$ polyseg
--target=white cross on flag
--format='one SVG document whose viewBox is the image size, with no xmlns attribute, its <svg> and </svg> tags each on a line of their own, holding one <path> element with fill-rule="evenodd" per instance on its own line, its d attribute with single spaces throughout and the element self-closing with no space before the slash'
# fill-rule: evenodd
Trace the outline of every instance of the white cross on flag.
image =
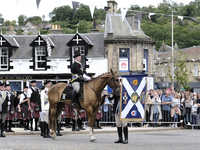
<svg viewBox="0 0 200 150">
<path fill-rule="evenodd" d="M 120 119 L 124 121 L 143 121 L 143 119 L 145 115 L 145 105 L 140 102 L 140 96 L 142 92 L 145 92 L 146 94 L 146 80 L 147 74 L 144 74 L 140 75 L 128 75 L 122 76 L 122 95 L 120 103 L 121 107 L 121 117 Z"/>
</svg>

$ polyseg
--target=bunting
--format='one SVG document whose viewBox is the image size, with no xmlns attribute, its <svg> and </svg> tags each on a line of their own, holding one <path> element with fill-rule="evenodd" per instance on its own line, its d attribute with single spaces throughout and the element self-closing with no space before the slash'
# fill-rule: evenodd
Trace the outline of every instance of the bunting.
<svg viewBox="0 0 200 150">
<path fill-rule="evenodd" d="M 74 15 L 79 4 L 79 2 L 72 1 L 73 11 L 73 15 Z"/>
<path fill-rule="evenodd" d="M 47 38 L 46 42 L 47 40 L 47 48 L 48 56 L 51 56 L 51 52 L 52 52 L 51 46 Z"/>
<path fill-rule="evenodd" d="M 16 0 L 16 6 L 18 4 L 19 0 Z"/>
<path fill-rule="evenodd" d="M 104 10 L 104 12 L 110 9 L 112 7 L 106 7 L 105 5 Z"/>
<path fill-rule="evenodd" d="M 39 5 L 41 0 L 36 0 L 37 8 L 39 8 Z"/>
<path fill-rule="evenodd" d="M 191 16 L 191 20 L 197 23 L 199 23 L 196 18 L 192 17 Z"/>
<path fill-rule="evenodd" d="M 122 18 L 122 23 L 124 20 L 127 12 L 127 8 L 125 8 L 121 10 Z"/>
<path fill-rule="evenodd" d="M 149 17 L 150 20 L 151 18 L 151 16 L 157 14 L 155 13 L 149 13 L 148 17 Z"/>
<path fill-rule="evenodd" d="M 91 5 L 91 3 L 89 6 L 91 14 L 92 19 L 93 17 L 94 11 L 96 6 L 95 5 Z"/>
<path fill-rule="evenodd" d="M 182 16 L 178 16 L 179 20 L 180 18 L 182 22 L 184 17 Z"/>
</svg>

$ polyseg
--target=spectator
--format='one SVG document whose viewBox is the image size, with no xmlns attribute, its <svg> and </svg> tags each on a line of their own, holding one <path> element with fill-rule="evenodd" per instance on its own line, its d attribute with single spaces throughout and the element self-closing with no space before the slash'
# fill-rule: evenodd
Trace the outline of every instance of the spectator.
<svg viewBox="0 0 200 150">
<path fill-rule="evenodd" d="M 184 85 L 180 85 L 180 90 L 184 92 L 185 92 L 185 90 L 183 86 Z"/>
<path fill-rule="evenodd" d="M 198 107 L 197 112 L 197 124 L 200 125 L 200 93 L 197 93 L 197 98 L 196 103 Z"/>
<path fill-rule="evenodd" d="M 182 92 L 181 94 L 180 103 L 181 117 L 181 122 L 183 122 L 184 117 L 185 113 L 184 109 L 185 110 L 184 108 L 185 104 L 185 93 Z"/>
<path fill-rule="evenodd" d="M 191 113 L 192 121 L 192 125 L 197 124 L 197 111 L 198 107 L 196 103 L 196 101 L 193 101 L 192 109 Z"/>
<path fill-rule="evenodd" d="M 185 103 L 186 111 L 186 124 L 190 125 L 190 118 L 191 110 L 193 103 L 193 101 L 192 101 L 190 96 L 188 96 Z"/>
<path fill-rule="evenodd" d="M 108 118 L 109 108 L 109 104 L 110 104 L 108 99 L 108 95 L 107 97 L 106 95 L 104 103 L 102 107 L 104 108 L 102 108 L 103 114 L 103 120 L 104 122 L 108 122 Z M 107 123 L 104 123 L 105 126 L 107 126 Z"/>
<path fill-rule="evenodd" d="M 162 108 L 164 114 L 163 115 L 163 122 L 169 122 L 169 119 L 170 115 L 169 117 L 170 113 L 170 106 L 173 102 L 173 100 L 171 96 L 169 96 L 170 92 L 168 91 L 166 91 L 166 96 L 165 94 L 162 98 L 162 103 L 164 104 Z M 168 126 L 170 126 L 166 123 L 163 125 Z"/>
<path fill-rule="evenodd" d="M 178 117 L 178 115 L 181 116 L 180 106 L 180 102 L 179 95 L 178 93 L 175 93 L 172 106 L 171 111 L 171 117 L 174 118 L 172 121 L 177 122 L 173 124 L 172 127 L 177 127 Z"/>
<path fill-rule="evenodd" d="M 158 118 L 160 121 L 162 118 L 161 108 L 160 103 L 161 105 L 161 100 L 158 95 L 157 92 L 154 91 L 153 97 L 154 96 L 151 101 L 152 102 L 151 111 L 150 120 L 152 121 L 154 117 L 154 122 L 155 122 L 153 126 L 156 127 L 157 127 L 157 123 L 156 123 Z"/>
</svg>

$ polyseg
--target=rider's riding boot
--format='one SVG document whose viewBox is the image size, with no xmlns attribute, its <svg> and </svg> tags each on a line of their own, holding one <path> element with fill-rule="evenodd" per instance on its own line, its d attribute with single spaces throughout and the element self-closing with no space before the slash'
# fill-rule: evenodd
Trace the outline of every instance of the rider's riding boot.
<svg viewBox="0 0 200 150">
<path fill-rule="evenodd" d="M 60 134 L 61 123 L 58 123 L 58 120 L 57 122 L 57 136 L 62 136 L 61 132 Z"/>
<path fill-rule="evenodd" d="M 2 119 L 0 120 L 1 124 L 1 136 L 0 137 L 6 137 L 3 132 L 4 132 L 4 122 L 3 124 Z"/>
<path fill-rule="evenodd" d="M 77 94 L 76 90 L 73 90 L 72 93 L 72 99 L 71 106 L 75 108 L 75 106 L 76 108 L 75 103 L 77 96 L 78 92 Z"/>
<path fill-rule="evenodd" d="M 123 143 L 122 132 L 122 127 L 117 127 L 118 135 L 119 139 L 113 143 Z"/>
<path fill-rule="evenodd" d="M 123 143 L 124 144 L 128 144 L 128 127 L 123 127 L 124 135 L 125 139 Z"/>
</svg>

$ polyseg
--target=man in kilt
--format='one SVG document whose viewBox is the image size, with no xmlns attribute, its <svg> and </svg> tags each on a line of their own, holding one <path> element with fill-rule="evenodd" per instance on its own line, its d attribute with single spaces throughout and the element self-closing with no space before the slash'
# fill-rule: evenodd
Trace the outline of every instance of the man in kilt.
<svg viewBox="0 0 200 150">
<path fill-rule="evenodd" d="M 45 87 L 41 92 L 40 97 L 41 95 L 41 110 L 42 110 L 40 114 L 41 122 L 41 136 L 43 136 L 43 138 L 51 138 L 51 136 L 49 134 L 49 127 L 48 129 L 49 117 L 48 119 L 49 115 L 49 104 L 48 95 L 48 91 L 52 84 L 53 83 L 49 80 L 48 79 L 45 83 Z"/>
<path fill-rule="evenodd" d="M 79 131 L 79 129 L 77 127 L 77 121 L 79 114 L 78 113 L 78 109 L 73 108 L 73 110 L 71 112 L 72 124 L 73 122 L 72 127 L 72 131 Z"/>
<path fill-rule="evenodd" d="M 7 93 L 8 104 L 6 117 L 5 120 L 5 131 L 8 132 L 15 132 L 11 129 L 12 127 L 12 123 L 14 116 L 15 112 L 14 103 L 15 95 L 11 92 L 11 88 L 9 84 L 6 84 L 5 87 L 5 89 Z M 9 129 L 7 129 L 7 125 L 9 122 Z"/>
<path fill-rule="evenodd" d="M 98 129 L 102 129 L 99 123 L 99 119 L 102 118 L 103 118 L 103 114 L 101 108 L 101 106 L 100 106 L 96 116 L 96 123 L 97 123 L 95 127 L 93 128 Z"/>
<path fill-rule="evenodd" d="M 78 124 L 78 129 L 80 130 L 84 130 L 86 129 L 82 127 L 82 123 L 84 118 L 86 118 L 86 111 L 82 109 L 80 110 L 79 111 Z"/>
<path fill-rule="evenodd" d="M 71 107 L 66 105 L 65 106 L 63 110 L 63 117 L 65 120 L 65 127 L 67 128 L 71 128 L 70 124 L 71 114 Z"/>
<path fill-rule="evenodd" d="M 28 107 L 30 103 L 29 99 L 27 98 L 28 86 L 25 86 L 23 92 L 22 94 L 21 92 L 20 101 L 18 106 L 18 110 L 21 115 L 20 117 L 22 118 L 25 123 L 24 126 L 24 130 L 30 130 L 29 128 L 29 124 L 30 114 L 28 110 Z"/>
<path fill-rule="evenodd" d="M 7 111 L 8 103 L 7 92 L 5 90 L 4 83 L 0 83 L 0 118 L 1 132 L 1 137 L 5 137 L 5 136 L 3 132 L 4 132 L 4 124 Z"/>
<path fill-rule="evenodd" d="M 36 80 L 32 80 L 31 83 L 31 88 L 28 89 L 28 93 L 27 97 L 29 102 L 30 100 L 30 105 L 29 110 L 32 110 L 30 111 L 31 119 L 30 117 L 31 123 L 31 131 L 33 131 L 33 118 L 35 118 L 35 131 L 39 131 L 39 128 L 38 130 L 37 126 L 39 119 L 40 116 L 39 113 L 41 111 L 41 107 L 40 92 L 37 86 L 36 85 Z"/>
</svg>

